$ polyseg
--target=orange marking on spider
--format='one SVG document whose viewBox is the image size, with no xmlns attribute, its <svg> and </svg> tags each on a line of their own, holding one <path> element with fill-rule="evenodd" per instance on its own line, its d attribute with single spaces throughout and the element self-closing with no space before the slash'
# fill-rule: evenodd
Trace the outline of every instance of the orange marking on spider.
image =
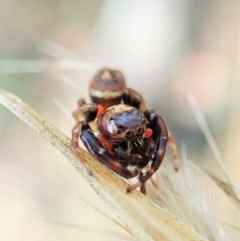
<svg viewBox="0 0 240 241">
<path fill-rule="evenodd" d="M 97 118 L 102 115 L 102 114 L 105 110 L 105 108 L 101 105 L 96 106 L 98 107 L 97 114 Z"/>
<path fill-rule="evenodd" d="M 143 135 L 143 138 L 148 138 L 152 136 L 153 132 L 153 130 L 149 128 L 148 127 Z"/>
</svg>

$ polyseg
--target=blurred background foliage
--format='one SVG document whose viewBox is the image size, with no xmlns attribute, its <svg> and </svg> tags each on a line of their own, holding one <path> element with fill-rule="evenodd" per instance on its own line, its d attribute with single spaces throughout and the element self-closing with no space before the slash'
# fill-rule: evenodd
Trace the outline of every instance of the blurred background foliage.
<svg viewBox="0 0 240 241">
<path fill-rule="evenodd" d="M 77 99 L 87 95 L 87 83 L 99 67 L 117 67 L 125 74 L 128 85 L 143 94 L 148 106 L 157 110 L 163 117 L 175 138 L 181 153 L 182 146 L 186 146 L 187 153 L 194 162 L 221 175 L 206 140 L 183 97 L 187 93 L 193 94 L 206 118 L 226 165 L 238 183 L 240 170 L 239 91 L 239 2 L 235 0 L 224 1 L 204 0 L 169 0 L 149 0 L 120 0 L 56 1 L 0 0 L 0 87 L 16 94 L 33 107 L 42 117 L 56 126 L 69 136 L 74 122 L 66 118 L 53 101 L 54 96 L 71 112 L 76 108 Z M 115 230 L 119 233 L 113 239 L 120 239 L 122 234 L 121 229 L 79 200 L 80 195 L 95 205 L 97 204 L 108 213 L 96 196 L 61 155 L 4 108 L 0 108 L 0 198 L 0 240 L 80 240 L 113 240 L 110 234 L 98 234 L 97 229 L 106 230 Z M 52 220 L 69 224 L 91 226 L 93 230 L 73 229 L 67 226 L 55 225 Z M 64 71 L 65 66 L 56 65 L 57 61 L 66 59 L 75 61 L 77 66 Z M 75 85 L 75 90 L 69 87 L 68 82 Z M 89 63 L 86 68 L 85 62 Z"/>
</svg>

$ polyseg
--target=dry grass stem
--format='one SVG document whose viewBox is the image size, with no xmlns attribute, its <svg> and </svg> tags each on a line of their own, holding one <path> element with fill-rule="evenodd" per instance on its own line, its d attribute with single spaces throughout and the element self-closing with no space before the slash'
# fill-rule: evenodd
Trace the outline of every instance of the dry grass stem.
<svg viewBox="0 0 240 241">
<path fill-rule="evenodd" d="M 227 183 L 221 180 L 215 175 L 214 174 L 207 171 L 204 172 L 211 177 L 213 181 L 217 184 L 219 188 L 223 191 L 230 197 L 231 197 L 232 200 L 236 206 L 240 209 L 240 201 L 238 197 L 236 195 L 234 191 L 231 186 Z"/>
<path fill-rule="evenodd" d="M 187 95 L 186 94 L 185 99 L 190 106 L 193 113 L 201 129 L 204 134 L 213 153 L 215 158 L 223 173 L 227 181 L 228 185 L 228 190 L 235 195 L 230 195 L 233 197 L 239 202 L 240 202 L 240 190 L 228 171 L 225 166 L 221 156 L 219 152 L 213 137 L 205 119 L 201 111 L 200 110 L 196 101 L 192 95 Z M 212 179 L 215 181 L 218 179 L 214 178 Z"/>
<path fill-rule="evenodd" d="M 14 95 L 4 90 L 0 90 L 0 102 L 17 116 L 34 130 L 47 140 L 65 156 L 83 176 L 105 203 L 123 223 L 136 239 L 143 241 L 154 241 L 158 240 L 175 241 L 204 241 L 205 239 L 187 225 L 175 217 L 148 198 L 137 191 L 134 191 L 129 194 L 126 193 L 127 183 L 121 179 L 91 155 L 82 149 L 79 150 L 83 161 L 87 163 L 88 170 L 87 172 L 78 157 L 71 151 L 70 144 L 70 139 L 54 127 L 46 122 L 31 109 L 29 105 L 26 104 L 20 99 Z"/>
<path fill-rule="evenodd" d="M 118 226 L 125 230 L 127 233 L 131 234 L 131 233 L 123 224 L 112 218 L 102 211 L 87 201 L 85 200 L 81 197 L 80 196 L 81 201 L 82 201 L 93 209 L 97 212 L 99 213 L 110 220 Z"/>
<path fill-rule="evenodd" d="M 220 189 L 216 185 L 202 170 L 191 163 L 187 159 L 184 155 L 181 167 L 176 176 L 172 175 L 173 171 L 172 165 L 167 161 L 163 162 L 162 166 L 156 175 L 155 183 L 157 184 L 157 191 L 152 183 L 148 183 L 148 194 L 153 200 L 166 210 L 170 212 L 199 233 L 208 240 L 215 241 L 230 241 L 229 235 L 222 226 L 222 223 L 218 221 L 220 217 L 219 209 L 220 205 L 219 199 L 222 193 Z M 182 154 L 186 154 L 185 150 Z"/>
<path fill-rule="evenodd" d="M 87 62 L 76 60 L 64 59 L 50 60 L 46 59 L 42 60 L 14 60 L 8 59 L 10 60 L 0 60 L 0 74 L 3 75 L 15 74 L 30 73 L 34 73 L 55 72 L 61 72 L 65 70 L 94 70 L 99 69 L 102 65 L 89 62 Z"/>
<path fill-rule="evenodd" d="M 91 233 L 98 234 L 102 235 L 111 236 L 114 238 L 114 241 L 117 237 L 117 239 L 126 240 L 126 236 L 116 232 L 108 230 L 104 230 L 96 228 L 97 227 L 92 227 L 80 225 L 66 223 L 52 220 L 44 219 L 47 221 L 53 224 L 61 226 L 64 228 L 67 228 L 65 227 L 76 229 L 82 232 L 83 231 L 84 231 L 91 234 Z"/>
</svg>

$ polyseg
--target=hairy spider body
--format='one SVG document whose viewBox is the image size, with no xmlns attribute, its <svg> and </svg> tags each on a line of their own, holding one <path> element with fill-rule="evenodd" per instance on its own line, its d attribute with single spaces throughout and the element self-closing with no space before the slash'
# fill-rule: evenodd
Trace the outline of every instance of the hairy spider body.
<svg viewBox="0 0 240 241">
<path fill-rule="evenodd" d="M 73 129 L 72 134 L 72 147 L 75 152 L 78 147 L 78 139 L 80 138 L 89 152 L 98 158 L 102 162 L 119 175 L 127 179 L 135 177 L 139 174 L 139 182 L 129 187 L 127 191 L 131 191 L 140 186 L 143 193 L 145 193 L 144 183 L 154 174 L 159 167 L 164 156 L 166 144 L 168 138 L 167 129 L 164 122 L 160 116 L 153 111 L 147 111 L 143 113 L 141 110 L 132 106 L 120 104 L 121 105 L 112 106 L 108 108 L 99 115 L 97 122 L 97 127 L 99 135 L 95 136 L 88 123 L 84 120 L 77 123 Z M 150 170 L 143 174 L 142 169 L 148 165 L 151 160 L 151 165 Z M 130 167 L 134 167 L 134 171 L 129 170 Z M 94 112 L 99 112 L 96 108 Z"/>
<path fill-rule="evenodd" d="M 79 99 L 78 104 L 78 109 L 72 113 L 77 123 L 72 130 L 72 149 L 78 155 L 78 141 L 80 137 L 87 150 L 112 170 L 124 178 L 129 179 L 138 176 L 139 181 L 135 184 L 128 187 L 127 192 L 130 192 L 139 186 L 142 193 L 146 194 L 145 183 L 157 170 L 161 164 L 164 157 L 167 141 L 172 149 L 174 160 L 174 169 L 178 170 L 178 158 L 176 145 L 162 118 L 153 110 L 146 110 L 144 101 L 141 95 L 132 89 L 126 87 L 124 78 L 121 72 L 117 70 L 103 69 L 96 73 L 95 77 L 90 81 L 89 90 L 90 96 L 93 102 L 88 104 L 83 99 Z M 95 120 L 97 119 L 96 124 L 98 135 L 95 136 L 88 123 Z M 148 167 L 150 169 L 143 173 L 143 171 Z M 84 120 L 79 118 L 84 114 Z"/>
</svg>

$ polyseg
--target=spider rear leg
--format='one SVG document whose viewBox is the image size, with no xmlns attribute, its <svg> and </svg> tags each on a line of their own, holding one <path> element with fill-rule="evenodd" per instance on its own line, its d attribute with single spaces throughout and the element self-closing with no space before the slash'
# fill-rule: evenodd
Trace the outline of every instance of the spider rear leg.
<svg viewBox="0 0 240 241">
<path fill-rule="evenodd" d="M 77 122 L 80 120 L 80 116 L 83 115 L 84 115 L 84 117 L 85 121 L 90 122 L 92 121 L 101 114 L 104 110 L 104 108 L 100 105 L 95 104 L 97 103 L 85 103 L 85 100 L 83 99 L 79 99 L 78 102 L 78 106 L 77 110 L 75 110 L 72 114 L 76 122 Z"/>
<path fill-rule="evenodd" d="M 80 121 L 79 120 L 79 115 L 83 114 L 83 112 L 81 108 L 85 103 L 86 105 L 86 102 L 83 98 L 79 98 L 77 103 L 78 107 L 73 113 L 72 111 L 72 114 L 76 122 Z"/>
<path fill-rule="evenodd" d="M 130 105 L 135 107 L 136 108 L 141 109 L 143 111 L 147 110 L 146 109 L 146 105 L 144 100 L 141 94 L 140 94 L 133 89 L 129 88 L 126 88 L 125 92 L 123 96 L 123 100 L 124 104 Z"/>
<path fill-rule="evenodd" d="M 178 152 L 176 144 L 174 139 L 170 131 L 168 131 L 168 144 L 172 151 L 173 160 L 173 164 L 175 171 L 178 171 L 179 169 L 179 165 Z"/>
</svg>

